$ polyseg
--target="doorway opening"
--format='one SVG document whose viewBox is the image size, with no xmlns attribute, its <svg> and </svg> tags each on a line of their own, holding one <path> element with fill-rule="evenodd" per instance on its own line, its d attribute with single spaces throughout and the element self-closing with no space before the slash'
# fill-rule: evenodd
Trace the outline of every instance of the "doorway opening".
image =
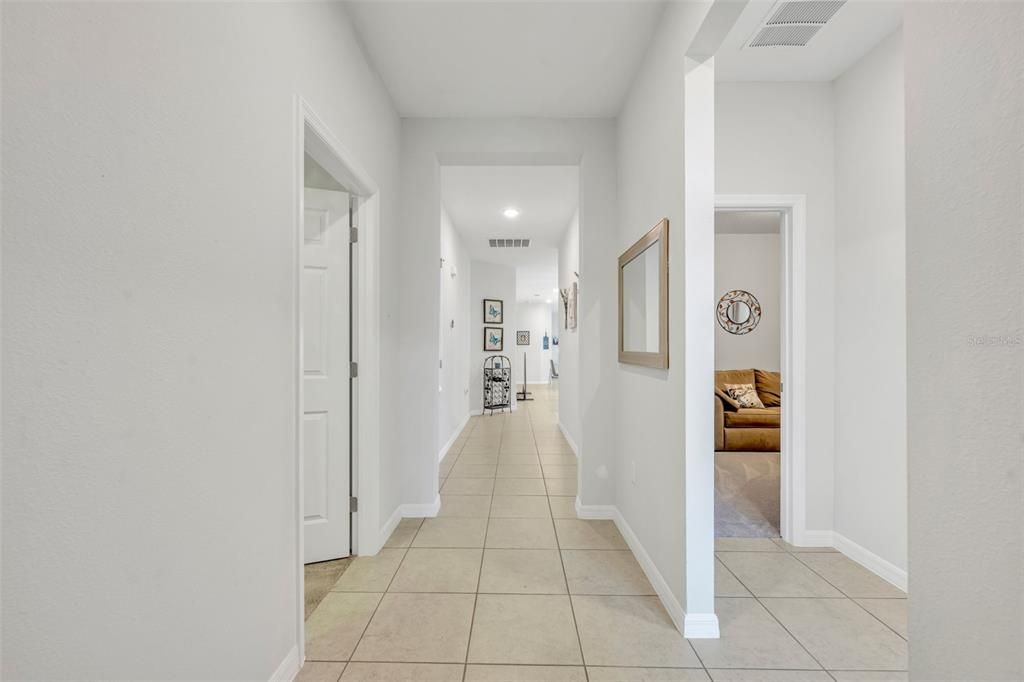
<svg viewBox="0 0 1024 682">
<path fill-rule="evenodd" d="M 777 211 L 721 211 L 715 214 L 715 288 L 717 325 L 715 331 L 715 537 L 780 537 L 781 384 L 781 322 L 783 313 L 781 291 L 781 213 Z"/>
<path fill-rule="evenodd" d="M 438 349 L 438 436 L 439 484 L 451 472 L 456 458 L 473 431 L 476 415 L 486 418 L 543 412 L 543 418 L 557 421 L 559 404 L 578 395 L 571 389 L 561 396 L 557 384 L 563 364 L 576 367 L 576 344 L 559 345 L 575 333 L 575 305 L 571 305 L 571 315 L 564 314 L 567 301 L 573 304 L 572 293 L 579 266 L 579 167 L 575 165 L 464 165 L 452 163 L 440 166 L 440 301 Z M 467 458 L 462 469 L 470 471 Z"/>
<path fill-rule="evenodd" d="M 805 436 L 805 241 L 804 198 L 800 196 L 742 196 L 720 195 L 715 198 L 715 313 L 717 318 L 715 348 L 715 537 L 767 537 L 802 546 L 806 541 Z"/>
<path fill-rule="evenodd" d="M 300 662 L 304 656 L 305 620 L 337 580 L 352 554 L 375 554 L 380 546 L 378 523 L 377 439 L 379 415 L 367 391 L 375 391 L 379 370 L 377 352 L 379 304 L 374 263 L 377 255 L 379 202 L 377 187 L 306 102 L 297 98 L 295 160 L 295 357 L 296 443 L 295 472 L 297 543 L 297 639 Z"/>
</svg>

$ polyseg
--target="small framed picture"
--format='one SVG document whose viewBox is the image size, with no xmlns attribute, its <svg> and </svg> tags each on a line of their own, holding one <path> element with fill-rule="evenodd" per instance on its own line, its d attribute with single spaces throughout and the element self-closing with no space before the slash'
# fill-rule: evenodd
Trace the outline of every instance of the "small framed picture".
<svg viewBox="0 0 1024 682">
<path fill-rule="evenodd" d="M 503 301 L 498 299 L 483 299 L 483 318 L 484 324 L 503 324 Z"/>
<path fill-rule="evenodd" d="M 503 351 L 503 328 L 499 327 L 484 327 L 484 336 L 483 351 Z"/>
<path fill-rule="evenodd" d="M 524 346 L 530 346 L 530 331 L 517 331 L 517 338 L 516 336 L 517 345 Z"/>
</svg>

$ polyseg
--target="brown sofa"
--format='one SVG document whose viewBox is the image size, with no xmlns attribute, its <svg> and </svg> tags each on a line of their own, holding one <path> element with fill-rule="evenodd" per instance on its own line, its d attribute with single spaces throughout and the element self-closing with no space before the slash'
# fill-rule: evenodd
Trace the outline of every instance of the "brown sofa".
<svg viewBox="0 0 1024 682">
<path fill-rule="evenodd" d="M 781 436 L 781 373 L 752 369 L 719 371 L 715 372 L 715 451 L 759 451 L 776 452 L 780 450 Z M 765 408 L 741 408 L 724 393 L 724 386 L 726 384 L 753 384 Z"/>
</svg>

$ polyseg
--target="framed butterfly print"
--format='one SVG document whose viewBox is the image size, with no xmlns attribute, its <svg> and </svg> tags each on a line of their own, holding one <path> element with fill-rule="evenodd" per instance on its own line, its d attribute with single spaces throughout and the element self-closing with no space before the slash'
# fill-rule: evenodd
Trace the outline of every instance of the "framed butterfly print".
<svg viewBox="0 0 1024 682">
<path fill-rule="evenodd" d="M 484 336 L 483 351 L 503 351 L 503 328 L 499 327 L 484 327 Z"/>
<path fill-rule="evenodd" d="M 484 324 L 503 324 L 503 301 L 498 299 L 483 299 L 483 318 Z"/>
</svg>

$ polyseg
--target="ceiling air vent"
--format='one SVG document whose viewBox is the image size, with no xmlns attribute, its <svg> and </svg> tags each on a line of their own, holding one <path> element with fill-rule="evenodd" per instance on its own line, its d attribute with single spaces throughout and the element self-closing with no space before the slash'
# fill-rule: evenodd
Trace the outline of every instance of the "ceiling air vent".
<svg viewBox="0 0 1024 682">
<path fill-rule="evenodd" d="M 531 240 L 528 238 L 493 238 L 489 239 L 490 248 L 526 248 L 530 246 Z"/>
<path fill-rule="evenodd" d="M 788 2 L 782 2 L 777 5 L 749 43 L 748 47 L 805 47 L 814 36 L 838 11 L 845 4 L 846 0 L 795 0 Z"/>
</svg>

